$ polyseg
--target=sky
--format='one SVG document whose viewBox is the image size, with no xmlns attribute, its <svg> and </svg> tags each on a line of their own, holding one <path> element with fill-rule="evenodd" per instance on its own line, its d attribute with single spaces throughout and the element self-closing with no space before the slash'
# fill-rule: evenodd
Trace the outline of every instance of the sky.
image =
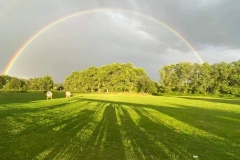
<svg viewBox="0 0 240 160">
<path fill-rule="evenodd" d="M 48 75 L 52 76 L 53 80 L 58 83 L 63 82 L 65 77 L 75 71 L 80 71 L 86 69 L 91 66 L 95 66 L 99 67 L 105 64 L 110 64 L 114 62 L 124 63 L 131 62 L 134 66 L 144 68 L 149 76 L 155 81 L 159 81 L 160 77 L 158 71 L 165 65 L 169 65 L 181 62 L 201 63 L 199 59 L 188 45 L 191 45 L 202 60 L 211 64 L 218 63 L 223 61 L 229 63 L 240 59 L 240 0 L 200 0 L 196 1 L 190 0 L 92 0 L 91 1 L 79 0 L 0 0 L 0 72 L 3 73 L 6 67 L 16 52 L 34 35 L 46 26 L 64 17 L 78 12 L 96 9 L 106 9 L 101 11 L 91 12 L 73 17 L 69 18 L 54 25 L 35 38 L 20 54 L 9 71 L 8 75 L 26 79 Z M 180 37 L 184 37 L 185 41 Z"/>
</svg>

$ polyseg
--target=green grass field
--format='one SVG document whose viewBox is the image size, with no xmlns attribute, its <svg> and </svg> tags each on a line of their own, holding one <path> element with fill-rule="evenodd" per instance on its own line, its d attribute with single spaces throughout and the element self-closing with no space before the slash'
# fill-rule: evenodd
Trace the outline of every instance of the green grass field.
<svg viewBox="0 0 240 160">
<path fill-rule="evenodd" d="M 6 160 L 9 159 L 25 160 L 30 159 L 54 159 L 58 160 L 63 159 L 92 159 L 96 160 L 101 159 L 107 159 L 111 160 L 120 159 L 138 160 L 145 159 L 147 160 L 168 159 L 194 159 L 194 156 L 198 156 L 198 159 L 221 160 L 240 159 L 240 99 L 207 98 L 205 97 L 178 97 L 156 96 L 127 95 L 119 94 L 80 94 L 76 95 L 71 99 L 65 99 L 63 94 L 55 94 L 53 100 L 46 100 L 45 94 L 35 93 L 0 93 L 0 159 Z"/>
</svg>

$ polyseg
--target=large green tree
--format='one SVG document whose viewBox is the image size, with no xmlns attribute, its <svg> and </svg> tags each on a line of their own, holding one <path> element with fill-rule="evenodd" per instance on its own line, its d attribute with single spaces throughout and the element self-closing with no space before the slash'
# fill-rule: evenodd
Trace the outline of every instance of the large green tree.
<svg viewBox="0 0 240 160">
<path fill-rule="evenodd" d="M 96 91 L 101 92 L 138 92 L 142 91 L 151 93 L 150 92 L 155 89 L 150 89 L 151 87 L 153 88 L 157 86 L 152 84 L 154 83 L 149 81 L 149 76 L 147 79 L 147 75 L 144 69 L 135 67 L 130 63 L 122 63 L 124 64 L 116 63 L 112 63 L 114 64 L 109 64 L 99 67 L 100 68 L 95 67 L 91 67 L 82 71 L 78 72 L 77 71 L 73 72 L 65 78 L 64 85 L 65 88 L 72 89 L 76 89 L 77 91 L 84 92 L 92 92 Z M 141 79 L 144 79 L 142 78 L 146 78 L 149 83 L 144 84 L 145 89 L 139 89 Z"/>
<path fill-rule="evenodd" d="M 21 81 L 17 78 L 16 77 L 12 77 L 10 81 L 9 82 L 8 84 L 7 82 L 6 89 L 9 89 L 12 90 L 10 89 L 19 90 L 21 89 Z"/>
<path fill-rule="evenodd" d="M 43 77 L 41 81 L 43 82 L 41 82 L 43 86 L 44 91 L 45 90 L 49 90 L 53 89 L 54 82 L 51 76 L 47 75 Z"/>
</svg>

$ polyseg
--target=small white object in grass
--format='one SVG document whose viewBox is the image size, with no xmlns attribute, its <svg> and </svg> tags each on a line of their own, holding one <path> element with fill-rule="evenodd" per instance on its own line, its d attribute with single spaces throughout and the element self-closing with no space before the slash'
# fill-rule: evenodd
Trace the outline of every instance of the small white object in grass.
<svg viewBox="0 0 240 160">
<path fill-rule="evenodd" d="M 193 154 L 193 158 L 197 158 L 196 159 L 199 157 L 194 155 Z"/>
<path fill-rule="evenodd" d="M 71 98 L 71 94 L 68 90 L 66 93 L 66 98 Z"/>
<path fill-rule="evenodd" d="M 50 97 L 52 100 L 52 95 L 53 95 L 51 91 L 49 91 L 46 93 L 47 99 L 47 101 Z"/>
</svg>

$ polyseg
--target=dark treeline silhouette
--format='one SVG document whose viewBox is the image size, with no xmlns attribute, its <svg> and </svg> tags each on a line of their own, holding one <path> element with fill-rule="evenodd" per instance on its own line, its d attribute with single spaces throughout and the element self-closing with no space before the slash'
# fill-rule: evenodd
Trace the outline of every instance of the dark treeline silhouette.
<svg viewBox="0 0 240 160">
<path fill-rule="evenodd" d="M 99 67 L 95 67 L 93 66 L 81 71 L 73 71 L 70 75 L 66 76 L 63 83 L 55 84 L 51 76 L 48 75 L 41 78 L 30 78 L 29 80 L 12 77 L 5 75 L 0 76 L 0 90 L 12 90 L 27 91 L 31 90 L 35 91 L 58 90 L 58 91 L 65 90 L 88 93 L 89 92 L 136 92 L 156 94 L 158 93 L 173 94 L 200 94 L 204 95 L 208 94 L 221 95 L 240 95 L 240 60 L 230 63 L 221 62 L 211 65 L 207 63 L 199 64 L 198 63 L 182 62 L 162 67 L 159 71 L 160 77 L 160 83 L 155 82 L 148 77 L 145 70 L 142 68 L 136 68 L 130 63 L 117 63 L 109 64 Z"/>
</svg>

